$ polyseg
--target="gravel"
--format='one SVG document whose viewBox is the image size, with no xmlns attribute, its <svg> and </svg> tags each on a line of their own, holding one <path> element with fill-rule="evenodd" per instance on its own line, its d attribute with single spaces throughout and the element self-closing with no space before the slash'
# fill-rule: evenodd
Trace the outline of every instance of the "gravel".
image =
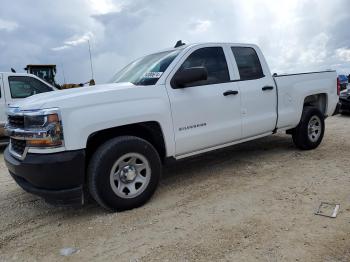
<svg viewBox="0 0 350 262">
<path fill-rule="evenodd" d="M 154 197 L 144 207 L 121 213 L 108 213 L 93 203 L 79 209 L 54 207 L 47 204 L 41 199 L 25 192 L 17 186 L 9 176 L 2 157 L 0 163 L 0 261 L 33 261 L 38 260 L 61 261 L 89 260 L 144 261 L 350 261 L 350 116 L 336 116 L 326 120 L 326 135 L 320 147 L 311 151 L 300 151 L 293 146 L 290 135 L 279 134 L 178 162 L 165 168 L 161 183 Z M 340 211 L 335 219 L 313 215 L 321 201 L 340 203 Z M 75 247 L 68 257 L 60 255 L 64 247 Z"/>
</svg>

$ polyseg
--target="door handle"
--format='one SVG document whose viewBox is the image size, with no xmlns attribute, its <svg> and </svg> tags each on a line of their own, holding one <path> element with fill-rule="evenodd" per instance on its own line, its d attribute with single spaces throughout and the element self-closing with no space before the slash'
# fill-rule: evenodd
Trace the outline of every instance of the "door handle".
<svg viewBox="0 0 350 262">
<path fill-rule="evenodd" d="M 262 86 L 262 91 L 272 90 L 275 88 L 272 86 L 264 86 L 263 88 Z"/>
<path fill-rule="evenodd" d="M 233 95 L 237 95 L 239 92 L 235 90 L 230 90 L 226 91 L 222 94 L 225 96 Z"/>
</svg>

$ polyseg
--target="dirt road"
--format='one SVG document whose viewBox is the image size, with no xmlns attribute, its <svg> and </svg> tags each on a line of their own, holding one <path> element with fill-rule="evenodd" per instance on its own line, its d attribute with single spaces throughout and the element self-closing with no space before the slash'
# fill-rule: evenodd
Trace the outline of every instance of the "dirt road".
<svg viewBox="0 0 350 262">
<path fill-rule="evenodd" d="M 0 168 L 0 261 L 32 261 L 36 260 L 55 261 L 95 260 L 134 261 L 214 261 L 350 261 L 350 117 L 338 116 L 326 120 L 327 129 L 324 141 L 318 149 L 311 151 L 299 151 L 293 146 L 290 136 L 280 134 L 180 162 L 166 168 L 160 187 L 150 202 L 143 207 L 122 213 L 107 213 L 93 203 L 78 210 L 48 206 L 42 199 L 26 193 L 17 186 L 8 175 L 1 153 Z M 341 204 L 339 216 L 334 219 L 313 215 L 321 201 L 335 202 Z M 78 253 L 65 257 L 60 255 L 60 248 L 73 247 L 79 249 Z"/>
</svg>

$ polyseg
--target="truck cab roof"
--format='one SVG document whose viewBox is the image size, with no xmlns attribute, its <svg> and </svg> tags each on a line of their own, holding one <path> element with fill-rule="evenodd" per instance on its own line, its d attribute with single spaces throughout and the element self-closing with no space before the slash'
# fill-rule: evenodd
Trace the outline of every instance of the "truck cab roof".
<svg viewBox="0 0 350 262">
<path fill-rule="evenodd" d="M 183 46 L 169 48 L 161 50 L 160 52 L 176 50 L 182 49 L 186 49 L 197 46 L 201 46 L 206 45 L 210 46 L 215 45 L 226 45 L 239 46 L 243 46 L 255 48 L 255 49 L 259 47 L 258 46 L 254 44 L 246 43 L 241 43 L 223 42 L 199 42 L 197 43 L 193 43 L 187 44 L 181 45 Z"/>
</svg>

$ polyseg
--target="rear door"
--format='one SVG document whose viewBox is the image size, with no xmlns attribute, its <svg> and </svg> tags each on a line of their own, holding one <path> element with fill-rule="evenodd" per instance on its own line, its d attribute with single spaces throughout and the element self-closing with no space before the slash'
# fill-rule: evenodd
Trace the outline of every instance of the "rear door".
<svg viewBox="0 0 350 262">
<path fill-rule="evenodd" d="M 268 69 L 264 70 L 258 54 L 254 48 L 243 46 L 231 46 L 231 51 L 234 57 L 233 61 L 235 61 L 240 77 L 238 83 L 241 94 L 242 112 L 242 138 L 247 138 L 267 133 L 273 131 L 275 127 L 277 118 L 277 95 L 275 85 Z"/>
<path fill-rule="evenodd" d="M 238 83 L 230 81 L 234 76 L 232 64 L 227 62 L 227 57 L 230 51 L 228 47 L 219 45 L 211 46 L 196 46 L 187 52 L 167 78 L 166 85 L 170 101 L 172 113 L 176 147 L 176 155 L 183 155 L 217 146 L 234 141 L 239 140 L 241 136 L 240 96 Z M 190 67 L 205 67 L 208 73 L 208 79 L 204 81 L 194 82 L 188 87 L 180 89 L 174 89 L 171 85 L 171 80 L 175 73 Z"/>
</svg>

